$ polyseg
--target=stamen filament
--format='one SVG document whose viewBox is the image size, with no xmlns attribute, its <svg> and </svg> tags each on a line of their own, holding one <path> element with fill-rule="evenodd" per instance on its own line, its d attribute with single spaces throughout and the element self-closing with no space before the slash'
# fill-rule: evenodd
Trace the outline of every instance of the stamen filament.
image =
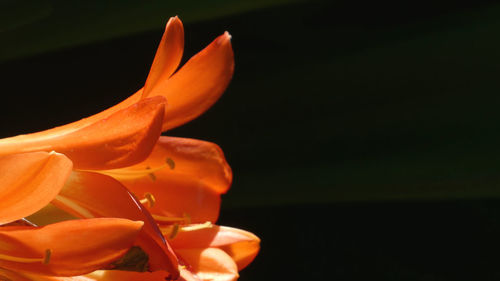
<svg viewBox="0 0 500 281">
<path fill-rule="evenodd" d="M 155 181 L 156 177 L 154 173 L 160 170 L 164 169 L 168 167 L 172 171 L 175 167 L 175 161 L 170 158 L 166 158 L 165 164 L 157 167 L 152 168 L 148 166 L 143 169 L 122 169 L 102 170 L 98 172 L 100 173 L 111 176 L 116 179 L 129 180 L 140 178 L 147 176 L 151 177 L 152 180 Z"/>
<path fill-rule="evenodd" d="M 186 232 L 204 229 L 211 228 L 213 227 L 213 224 L 209 221 L 206 222 L 202 224 L 196 224 L 184 226 L 182 226 L 176 223 L 177 224 L 166 226 L 160 226 L 160 229 L 163 235 L 168 236 L 169 239 L 174 239 L 180 231 L 181 232 Z"/>
<path fill-rule="evenodd" d="M 213 224 L 209 221 L 206 222 L 202 224 L 197 224 L 186 226 L 181 227 L 180 231 L 186 232 L 189 231 L 199 230 L 201 229 L 212 228 L 213 226 Z"/>
<path fill-rule="evenodd" d="M 184 217 L 174 217 L 162 216 L 154 214 L 152 214 L 152 216 L 155 220 L 159 222 L 170 223 L 177 223 L 190 224 L 191 222 L 191 218 L 188 213 L 184 213 L 183 216 Z"/>
<path fill-rule="evenodd" d="M 86 218 L 94 218 L 94 216 L 86 209 L 82 207 L 77 203 L 70 199 L 61 195 L 57 195 L 55 199 L 53 200 L 65 206 L 71 210 L 77 213 L 83 217 Z"/>
<path fill-rule="evenodd" d="M 52 251 L 48 248 L 45 252 L 45 256 L 42 258 L 28 258 L 12 256 L 4 254 L 0 254 L 0 260 L 10 261 L 12 262 L 31 263 L 37 263 L 39 262 L 44 264 L 48 264 L 50 261 L 50 259 Z"/>
</svg>

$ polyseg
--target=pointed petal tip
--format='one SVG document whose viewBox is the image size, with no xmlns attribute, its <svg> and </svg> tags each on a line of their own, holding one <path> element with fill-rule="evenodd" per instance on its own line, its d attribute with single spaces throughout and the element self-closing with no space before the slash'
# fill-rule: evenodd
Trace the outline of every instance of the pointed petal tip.
<svg viewBox="0 0 500 281">
<path fill-rule="evenodd" d="M 168 21 L 167 22 L 166 26 L 168 26 L 175 23 L 179 23 L 182 24 L 182 22 L 178 16 L 177 14 L 176 16 L 170 17 Z"/>
<path fill-rule="evenodd" d="M 178 30 L 180 29 L 183 30 L 183 24 L 179 17 L 177 15 L 173 17 L 170 17 L 165 26 L 165 30 L 168 31 L 166 30 L 174 28 Z"/>
<path fill-rule="evenodd" d="M 218 37 L 216 41 L 217 45 L 231 44 L 231 40 L 232 38 L 231 34 L 227 31 L 226 30 L 223 34 Z"/>
</svg>

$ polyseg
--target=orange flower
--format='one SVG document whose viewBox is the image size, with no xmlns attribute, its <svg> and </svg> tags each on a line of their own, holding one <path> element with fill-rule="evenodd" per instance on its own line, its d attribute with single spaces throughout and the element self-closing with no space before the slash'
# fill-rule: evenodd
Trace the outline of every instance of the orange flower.
<svg viewBox="0 0 500 281">
<path fill-rule="evenodd" d="M 250 232 L 212 225 L 218 217 L 221 194 L 226 192 L 232 182 L 232 173 L 219 147 L 213 143 L 183 138 L 160 137 L 161 132 L 188 122 L 207 110 L 221 95 L 231 79 L 234 66 L 230 37 L 227 31 L 176 71 L 182 57 L 184 36 L 182 22 L 176 17 L 169 20 L 144 87 L 124 101 L 94 116 L 66 125 L 45 131 L 0 140 L 0 199 L 3 205 L 0 214 L 0 253 L 0 276 L 13 280 L 67 280 L 55 276 L 89 275 L 69 278 L 75 280 L 153 280 L 166 278 L 192 280 L 235 280 L 238 275 L 238 270 L 246 266 L 257 254 L 260 240 Z M 130 265 L 129 254 L 144 264 L 135 270 L 148 270 L 154 273 L 139 273 L 101 270 L 110 268 L 121 269 L 129 266 L 139 266 L 136 262 Z M 12 223 L 30 215 L 31 219 L 44 227 L 12 225 Z M 140 252 L 135 251 L 134 245 L 140 247 Z"/>
</svg>

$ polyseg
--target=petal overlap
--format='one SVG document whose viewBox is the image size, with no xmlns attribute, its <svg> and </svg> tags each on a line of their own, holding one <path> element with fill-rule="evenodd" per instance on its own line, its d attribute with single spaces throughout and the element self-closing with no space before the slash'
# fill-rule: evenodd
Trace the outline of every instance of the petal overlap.
<svg viewBox="0 0 500 281">
<path fill-rule="evenodd" d="M 0 225 L 17 220 L 32 214 L 47 205 L 59 192 L 62 188 L 72 169 L 72 163 L 66 156 L 56 153 L 36 152 L 9 155 L 0 157 L 0 196 L 1 200 L 0 217 Z"/>
<path fill-rule="evenodd" d="M 143 222 L 112 218 L 102 218 L 98 219 L 72 220 L 41 227 L 6 227 L 0 228 L 0 267 L 15 271 L 58 276 L 74 276 L 88 273 L 107 266 L 125 254 L 132 245 L 143 226 Z M 18 261 L 7 258 L 7 256 L 27 259 Z M 34 261 L 40 258 L 44 261 Z"/>
<path fill-rule="evenodd" d="M 154 214 L 164 216 L 174 216 L 181 217 L 186 213 L 190 216 L 191 222 L 200 223 L 207 221 L 215 222 L 218 216 L 220 204 L 220 194 L 225 193 L 231 185 L 232 179 L 231 169 L 227 163 L 221 149 L 215 143 L 191 139 L 161 136 L 156 144 L 152 152 L 146 160 L 136 165 L 117 170 L 107 171 L 99 171 L 116 178 L 135 194 L 141 196 L 146 193 L 151 193 L 157 198 L 156 204 L 149 209 Z"/>
<path fill-rule="evenodd" d="M 144 226 L 136 242 L 149 256 L 149 266 L 150 270 L 166 270 L 174 277 L 178 277 L 177 262 L 175 255 L 170 247 L 163 238 L 160 231 L 153 219 L 138 200 L 122 185 L 114 179 L 105 175 L 91 172 L 73 172 L 63 189 L 53 202 L 54 205 L 80 218 L 105 217 L 112 217 L 143 221 Z"/>
</svg>

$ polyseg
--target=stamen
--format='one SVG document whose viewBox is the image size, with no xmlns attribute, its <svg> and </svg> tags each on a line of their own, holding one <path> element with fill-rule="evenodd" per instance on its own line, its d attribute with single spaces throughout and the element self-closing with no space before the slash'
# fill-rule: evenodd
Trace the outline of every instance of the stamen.
<svg viewBox="0 0 500 281">
<path fill-rule="evenodd" d="M 174 239 L 176 236 L 179 230 L 179 224 L 174 224 L 173 228 L 169 236 L 169 239 Z"/>
<path fill-rule="evenodd" d="M 88 210 L 82 207 L 77 203 L 70 199 L 61 195 L 57 195 L 54 200 L 65 206 L 71 210 L 77 213 L 81 216 L 85 218 L 94 218 L 94 214 L 93 216 Z"/>
<path fill-rule="evenodd" d="M 181 227 L 180 231 L 184 232 L 198 230 L 209 228 L 212 228 L 213 226 L 213 224 L 209 221 L 206 222 L 202 224 L 197 224 L 186 226 Z"/>
<path fill-rule="evenodd" d="M 137 179 L 142 177 L 149 176 L 154 181 L 156 180 L 156 176 L 154 173 L 168 167 L 172 170 L 175 168 L 175 161 L 170 158 L 166 158 L 165 164 L 157 167 L 150 167 L 148 166 L 143 169 L 120 169 L 104 170 L 100 170 L 99 173 L 111 176 L 116 179 L 129 180 Z"/>
<path fill-rule="evenodd" d="M 0 260 L 10 261 L 12 262 L 31 263 L 37 263 L 39 262 L 44 264 L 48 264 L 50 262 L 51 252 L 53 252 L 49 249 L 48 248 L 45 252 L 45 256 L 42 258 L 29 258 L 19 257 L 2 254 L 0 254 Z"/>
<path fill-rule="evenodd" d="M 184 226 L 177 224 L 165 226 L 160 226 L 160 229 L 163 235 L 167 237 L 171 240 L 175 238 L 179 232 L 186 232 L 204 229 L 211 228 L 213 227 L 213 224 L 208 221 L 202 224 L 196 224 Z"/>
<path fill-rule="evenodd" d="M 50 249 L 46 249 L 45 254 L 44 261 L 43 259 L 43 264 L 49 264 L 51 258 L 52 250 Z"/>
<path fill-rule="evenodd" d="M 169 166 L 171 170 L 175 169 L 175 163 L 173 159 L 169 158 L 167 158 L 166 161 L 167 165 Z"/>
<path fill-rule="evenodd" d="M 140 201 L 143 205 L 148 204 L 148 205 L 151 209 L 155 204 L 156 200 L 154 196 L 150 193 L 148 192 L 144 194 L 144 197 L 146 197 L 140 200 Z"/>
<path fill-rule="evenodd" d="M 152 214 L 152 216 L 155 220 L 159 222 L 170 223 L 179 223 L 190 224 L 191 220 L 190 216 L 184 212 L 183 217 L 171 217 L 163 216 Z"/>
</svg>

